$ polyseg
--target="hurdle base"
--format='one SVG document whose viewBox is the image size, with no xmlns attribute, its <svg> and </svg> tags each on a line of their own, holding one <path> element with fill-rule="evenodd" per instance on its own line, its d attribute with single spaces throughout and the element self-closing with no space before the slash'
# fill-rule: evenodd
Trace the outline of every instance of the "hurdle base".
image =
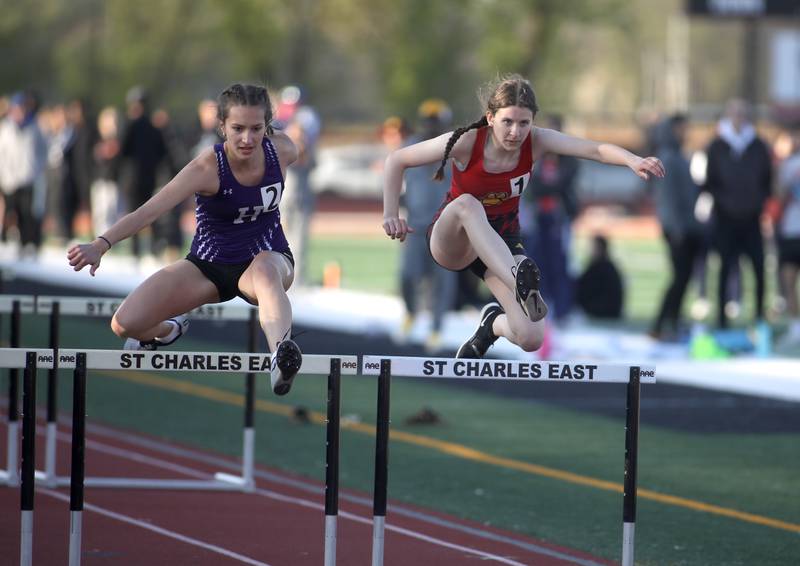
<svg viewBox="0 0 800 566">
<path fill-rule="evenodd" d="M 85 487 L 108 488 L 139 489 L 197 490 L 214 491 L 244 491 L 242 485 L 231 482 L 216 480 L 200 480 L 148 478 L 87 477 L 84 481 Z M 57 486 L 70 486 L 70 477 L 56 477 Z"/>
<path fill-rule="evenodd" d="M 13 488 L 19 487 L 20 481 L 18 474 L 11 474 L 6 471 L 0 471 L 0 484 L 3 486 Z"/>
<path fill-rule="evenodd" d="M 58 487 L 58 479 L 56 476 L 48 474 L 46 471 L 36 470 L 34 473 L 35 482 L 36 481 L 43 484 L 47 487 L 53 488 Z"/>
<path fill-rule="evenodd" d="M 215 481 L 238 486 L 242 491 L 249 492 L 255 491 L 255 482 L 244 477 L 222 472 L 217 472 L 214 476 Z"/>
</svg>

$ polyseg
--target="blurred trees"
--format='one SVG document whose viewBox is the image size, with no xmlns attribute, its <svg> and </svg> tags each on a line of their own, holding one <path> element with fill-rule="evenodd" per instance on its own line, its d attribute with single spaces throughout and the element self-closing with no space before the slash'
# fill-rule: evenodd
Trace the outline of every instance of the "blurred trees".
<svg viewBox="0 0 800 566">
<path fill-rule="evenodd" d="M 459 119 L 473 118 L 479 111 L 475 88 L 501 73 L 518 72 L 533 80 L 543 109 L 568 113 L 631 113 L 642 103 L 651 103 L 652 92 L 659 92 L 659 71 L 646 61 L 661 65 L 667 58 L 666 20 L 682 11 L 682 0 L 461 0 L 137 0 L 0 0 L 3 17 L 0 21 L 0 93 L 32 85 L 49 101 L 82 95 L 95 105 L 121 103 L 129 86 L 140 84 L 157 94 L 158 101 L 178 113 L 191 113 L 199 97 L 214 95 L 233 80 L 260 81 L 276 88 L 289 83 L 298 84 L 328 120 L 375 120 L 391 113 L 412 117 L 419 100 L 432 95 L 450 100 Z"/>
</svg>

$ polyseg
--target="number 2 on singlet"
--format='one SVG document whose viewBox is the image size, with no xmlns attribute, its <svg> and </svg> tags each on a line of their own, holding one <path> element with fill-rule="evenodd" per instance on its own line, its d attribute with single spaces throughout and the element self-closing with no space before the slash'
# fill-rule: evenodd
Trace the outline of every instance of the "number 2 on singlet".
<svg viewBox="0 0 800 566">
<path fill-rule="evenodd" d="M 278 208 L 282 195 L 283 188 L 281 183 L 274 183 L 272 185 L 261 187 L 261 196 L 263 205 L 266 211 L 272 211 Z"/>
<path fill-rule="evenodd" d="M 530 172 L 526 172 L 526 173 L 520 176 L 510 179 L 511 192 L 510 197 L 517 197 L 521 195 L 527 185 L 530 178 Z"/>
</svg>

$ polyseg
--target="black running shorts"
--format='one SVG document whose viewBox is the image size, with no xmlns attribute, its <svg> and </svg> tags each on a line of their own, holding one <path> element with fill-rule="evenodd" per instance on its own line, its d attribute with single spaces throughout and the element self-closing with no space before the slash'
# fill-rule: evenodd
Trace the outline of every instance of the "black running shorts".
<svg viewBox="0 0 800 566">
<path fill-rule="evenodd" d="M 234 264 L 227 264 L 211 262 L 199 258 L 190 252 L 185 258 L 196 266 L 203 274 L 208 279 L 215 285 L 218 291 L 221 303 L 227 301 L 237 296 L 242 298 L 251 304 L 255 304 L 239 291 L 238 282 L 242 275 L 251 264 L 252 260 L 246 262 Z M 282 253 L 290 262 L 294 267 L 294 259 L 290 249 Z"/>
<path fill-rule="evenodd" d="M 522 255 L 527 255 L 522 242 L 519 225 L 518 212 L 514 212 L 495 216 L 488 216 L 487 219 L 492 227 L 501 237 L 508 247 L 513 256 Z M 477 258 L 472 263 L 459 271 L 469 270 L 482 279 L 486 276 L 487 267 L 481 259 Z M 426 233 L 428 245 L 428 252 L 431 253 L 430 246 L 430 240 L 433 227 L 438 216 L 438 214 L 434 217 L 434 221 L 429 226 Z"/>
</svg>

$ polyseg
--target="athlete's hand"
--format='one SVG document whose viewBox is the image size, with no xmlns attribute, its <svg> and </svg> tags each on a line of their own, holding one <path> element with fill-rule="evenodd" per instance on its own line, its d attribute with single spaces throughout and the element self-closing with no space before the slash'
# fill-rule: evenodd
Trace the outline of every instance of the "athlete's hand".
<svg viewBox="0 0 800 566">
<path fill-rule="evenodd" d="M 399 239 L 401 242 L 405 240 L 408 233 L 414 232 L 414 229 L 410 227 L 405 219 L 395 216 L 393 217 L 384 217 L 383 227 L 386 234 L 393 239 Z"/>
<path fill-rule="evenodd" d="M 640 158 L 629 166 L 639 176 L 645 180 L 649 180 L 651 175 L 657 177 L 664 177 L 665 173 L 665 169 L 660 159 L 650 156 L 652 157 Z"/>
<path fill-rule="evenodd" d="M 88 244 L 77 244 L 71 247 L 67 251 L 67 259 L 75 271 L 79 271 L 88 265 L 91 266 L 89 271 L 90 275 L 94 276 L 97 269 L 99 268 L 102 255 L 109 249 L 103 240 L 96 240 Z"/>
</svg>

